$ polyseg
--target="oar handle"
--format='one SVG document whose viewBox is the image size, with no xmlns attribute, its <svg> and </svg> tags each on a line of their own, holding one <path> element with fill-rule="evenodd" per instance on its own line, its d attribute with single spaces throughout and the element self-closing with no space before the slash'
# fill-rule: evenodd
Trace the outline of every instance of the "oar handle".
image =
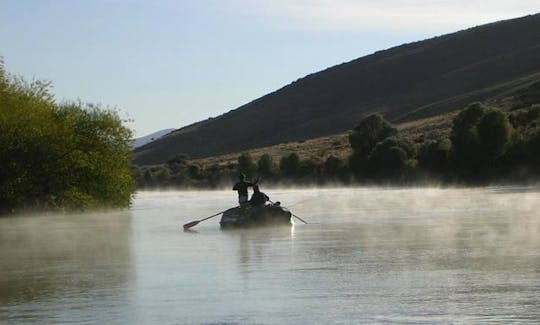
<svg viewBox="0 0 540 325">
<path fill-rule="evenodd" d="M 199 220 L 199 222 L 201 222 L 208 219 L 212 218 L 218 215 L 224 213 L 222 212 L 227 211 L 225 210 L 223 211 L 222 211 L 210 216 Z"/>
<path fill-rule="evenodd" d="M 297 216 L 291 212 L 291 215 L 296 218 L 303 222 L 303 223 L 308 224 L 308 222 L 307 222 L 301 218 Z M 274 202 L 270 200 L 267 200 L 271 203 L 274 204 Z"/>
<path fill-rule="evenodd" d="M 307 224 L 309 223 L 305 221 L 301 218 L 297 216 L 291 212 L 291 215 L 296 218 L 303 222 L 303 223 Z"/>
<path fill-rule="evenodd" d="M 224 210 L 205 218 L 198 220 L 187 223 L 183 225 L 184 230 L 186 230 L 200 223 L 201 222 L 214 217 L 223 213 L 228 210 Z"/>
</svg>

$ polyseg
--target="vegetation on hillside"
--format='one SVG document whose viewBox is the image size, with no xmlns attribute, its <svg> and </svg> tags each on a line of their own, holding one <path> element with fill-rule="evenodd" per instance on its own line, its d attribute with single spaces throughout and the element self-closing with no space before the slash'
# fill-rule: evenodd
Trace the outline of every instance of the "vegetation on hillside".
<svg viewBox="0 0 540 325">
<path fill-rule="evenodd" d="M 360 118 L 379 112 L 392 122 L 411 121 L 457 110 L 474 101 L 486 101 L 524 88 L 532 82 L 540 80 L 540 14 L 475 27 L 454 33 L 391 48 L 311 74 L 243 106 L 217 117 L 187 126 L 136 150 L 135 161 L 138 165 L 161 164 L 183 152 L 195 159 L 241 152 L 282 143 L 300 141 L 347 131 L 353 128 Z"/>
<path fill-rule="evenodd" d="M 442 132 L 431 138 L 420 137 L 412 141 L 379 114 L 369 115 L 355 127 L 348 137 L 351 150 L 348 158 L 331 155 L 324 157 L 301 157 L 295 152 L 284 153 L 277 162 L 268 154 L 262 154 L 256 161 L 249 152 L 242 153 L 235 163 L 205 166 L 190 160 L 185 155 L 177 157 L 164 165 L 134 168 L 140 186 L 180 186 L 213 187 L 229 183 L 241 172 L 249 177 L 262 176 L 266 183 L 296 184 L 303 183 L 323 184 L 332 182 L 347 183 L 389 183 L 401 184 L 436 180 L 445 183 L 485 183 L 493 181 L 528 181 L 531 177 L 540 178 L 540 105 L 534 104 L 512 109 L 508 112 L 494 106 L 481 103 L 472 103 L 453 118 L 450 132 Z"/>
<path fill-rule="evenodd" d="M 124 126 L 116 111 L 78 102 L 59 104 L 54 101 L 48 82 L 36 81 L 28 82 L 21 78 L 13 76 L 6 72 L 0 61 L 0 211 L 5 212 L 27 208 L 79 208 L 102 207 L 124 207 L 129 205 L 135 184 L 130 173 L 132 154 L 130 149 L 131 131 Z"/>
</svg>

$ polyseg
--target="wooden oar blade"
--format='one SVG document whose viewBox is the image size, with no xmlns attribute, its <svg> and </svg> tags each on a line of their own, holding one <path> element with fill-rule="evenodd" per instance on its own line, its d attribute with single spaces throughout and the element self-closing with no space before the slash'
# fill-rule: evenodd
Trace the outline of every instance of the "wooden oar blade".
<svg viewBox="0 0 540 325">
<path fill-rule="evenodd" d="M 193 221 L 183 225 L 183 229 L 186 230 L 187 230 L 192 227 L 196 225 L 200 222 L 198 219 L 197 221 Z"/>
</svg>

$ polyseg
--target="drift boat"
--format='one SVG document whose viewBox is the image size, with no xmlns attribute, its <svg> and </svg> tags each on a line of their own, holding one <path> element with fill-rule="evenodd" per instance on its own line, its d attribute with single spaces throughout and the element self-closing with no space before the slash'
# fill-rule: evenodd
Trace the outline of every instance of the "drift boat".
<svg viewBox="0 0 540 325">
<path fill-rule="evenodd" d="M 232 208 L 224 211 L 220 223 L 221 229 L 256 227 L 274 225 L 291 225 L 291 212 L 287 209 L 280 206 L 279 202 L 275 202 L 277 203 L 255 206 L 246 205 L 246 206 Z"/>
</svg>

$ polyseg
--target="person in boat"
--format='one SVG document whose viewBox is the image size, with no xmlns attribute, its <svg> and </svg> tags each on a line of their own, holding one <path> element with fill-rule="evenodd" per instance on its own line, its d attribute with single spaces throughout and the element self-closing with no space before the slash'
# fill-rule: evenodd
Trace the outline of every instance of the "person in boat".
<svg viewBox="0 0 540 325">
<path fill-rule="evenodd" d="M 260 192 L 258 184 L 253 186 L 254 193 L 253 193 L 249 202 L 252 206 L 264 205 L 268 200 L 269 202 L 269 198 L 265 193 L 261 192 Z"/>
<path fill-rule="evenodd" d="M 252 183 L 245 180 L 245 175 L 240 173 L 239 178 L 239 182 L 238 182 L 233 186 L 233 190 L 237 191 L 238 193 L 238 201 L 241 206 L 247 204 L 248 202 L 248 187 L 255 187 L 259 179 L 258 177 L 255 182 Z"/>
</svg>

